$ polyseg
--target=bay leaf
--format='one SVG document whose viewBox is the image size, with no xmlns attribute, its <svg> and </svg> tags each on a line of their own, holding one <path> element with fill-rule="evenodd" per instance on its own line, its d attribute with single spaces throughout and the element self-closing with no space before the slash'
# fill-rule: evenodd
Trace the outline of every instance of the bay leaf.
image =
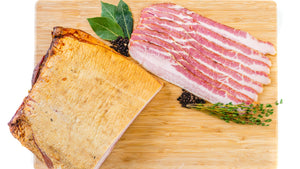
<svg viewBox="0 0 300 169">
<path fill-rule="evenodd" d="M 133 28 L 133 21 L 132 14 L 127 4 L 122 0 L 120 0 L 117 7 L 116 14 L 116 18 L 117 22 L 121 27 L 123 30 L 125 37 L 128 37 L 130 39 Z"/>
<path fill-rule="evenodd" d="M 102 12 L 101 13 L 101 17 L 107 17 L 111 19 L 117 23 L 116 16 L 116 14 L 117 6 L 107 3 L 101 1 Z"/>
<path fill-rule="evenodd" d="M 101 38 L 105 40 L 113 40 L 117 39 L 118 36 L 120 36 L 124 37 L 124 34 L 122 29 L 119 24 L 115 22 L 111 19 L 107 17 L 96 17 L 92 18 L 89 18 L 87 19 L 91 27 L 96 34 Z"/>
</svg>

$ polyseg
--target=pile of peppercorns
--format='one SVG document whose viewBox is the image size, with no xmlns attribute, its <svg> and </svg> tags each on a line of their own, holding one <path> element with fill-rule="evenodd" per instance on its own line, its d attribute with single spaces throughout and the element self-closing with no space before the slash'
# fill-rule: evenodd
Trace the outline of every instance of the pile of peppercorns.
<svg viewBox="0 0 300 169">
<path fill-rule="evenodd" d="M 186 107 L 186 105 L 191 104 L 201 104 L 199 103 L 203 104 L 206 103 L 204 102 L 206 101 L 194 95 L 183 89 L 182 88 L 182 93 L 177 99 L 180 103 L 182 107 Z"/>
<path fill-rule="evenodd" d="M 127 37 L 124 38 L 120 36 L 115 40 L 113 40 L 109 42 L 113 45 L 111 46 L 110 47 L 119 53 L 127 57 L 129 56 L 128 49 L 129 38 Z"/>
</svg>

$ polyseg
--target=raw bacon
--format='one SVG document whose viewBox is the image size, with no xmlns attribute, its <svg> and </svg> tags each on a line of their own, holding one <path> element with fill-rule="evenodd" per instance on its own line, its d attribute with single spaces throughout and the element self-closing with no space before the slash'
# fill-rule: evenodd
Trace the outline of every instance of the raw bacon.
<svg viewBox="0 0 300 169">
<path fill-rule="evenodd" d="M 274 46 L 268 42 L 264 42 L 255 38 L 246 32 L 226 26 L 211 20 L 180 6 L 169 3 L 162 3 L 153 5 L 142 10 L 141 17 L 138 25 L 132 34 L 130 41 L 129 51 L 131 56 L 151 72 L 164 79 L 187 90 L 196 95 L 213 103 L 219 102 L 226 103 L 230 102 L 235 103 L 251 103 L 257 100 L 258 94 L 262 92 L 264 84 L 270 83 L 269 73 L 270 73 L 271 60 L 263 54 L 275 54 Z"/>
<path fill-rule="evenodd" d="M 235 29 L 226 25 L 217 22 L 205 17 L 200 15 L 181 6 L 175 4 L 169 3 L 160 3 L 162 4 L 157 4 L 150 7 L 151 8 L 155 8 L 160 10 L 160 8 L 162 8 L 164 12 L 165 11 L 171 14 L 173 14 L 187 20 L 188 19 L 192 19 L 197 23 L 202 25 L 215 32 L 217 32 L 225 37 L 232 39 L 247 46 L 264 54 L 269 54 L 273 55 L 277 53 L 273 45 L 269 42 L 265 42 L 258 39 L 254 37 L 247 32 L 237 29 Z"/>
</svg>

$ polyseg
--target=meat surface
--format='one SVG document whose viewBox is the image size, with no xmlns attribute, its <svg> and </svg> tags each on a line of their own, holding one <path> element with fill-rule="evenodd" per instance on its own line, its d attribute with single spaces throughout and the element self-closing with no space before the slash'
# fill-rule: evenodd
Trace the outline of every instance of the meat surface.
<svg viewBox="0 0 300 169">
<path fill-rule="evenodd" d="M 76 169 L 86 169 L 99 168 L 112 149 L 115 144 L 128 127 L 147 104 L 158 92 L 162 86 L 152 75 L 138 65 L 115 52 L 110 48 L 88 34 L 80 30 L 57 27 L 53 31 L 53 39 L 50 47 L 47 53 L 35 69 L 32 81 L 33 85 L 28 95 L 9 123 L 11 133 L 26 147 L 30 150 L 51 169 L 58 168 L 67 169 L 71 168 Z"/>
<path fill-rule="evenodd" d="M 187 22 L 184 23 L 191 23 L 191 25 L 195 23 L 196 23 L 196 27 L 200 25 L 205 27 L 215 32 L 216 32 L 226 38 L 231 39 L 238 43 L 242 44 L 264 54 L 269 54 L 273 55 L 277 52 L 276 51 L 273 45 L 269 42 L 265 42 L 258 39 L 254 37 L 247 32 L 237 29 L 232 28 L 228 26 L 217 22 L 196 13 L 185 8 L 181 6 L 170 3 L 163 3 L 161 4 L 154 5 L 151 7 L 145 9 L 148 10 L 148 9 L 152 10 L 152 9 L 160 11 L 165 11 L 174 16 L 177 16 L 187 21 Z"/>
<path fill-rule="evenodd" d="M 168 81 L 210 102 L 214 103 L 219 102 L 226 103 L 230 102 L 235 103 L 252 103 L 257 101 L 258 94 L 262 92 L 264 84 L 270 84 L 270 79 L 269 77 L 271 62 L 269 58 L 264 54 L 275 54 L 274 46 L 268 42 L 264 42 L 255 38 L 246 32 L 226 26 L 204 17 L 180 6 L 170 3 L 162 3 L 153 5 L 143 9 L 141 15 L 137 28 L 133 31 L 129 45 L 129 51 L 131 56 L 151 72 Z"/>
</svg>

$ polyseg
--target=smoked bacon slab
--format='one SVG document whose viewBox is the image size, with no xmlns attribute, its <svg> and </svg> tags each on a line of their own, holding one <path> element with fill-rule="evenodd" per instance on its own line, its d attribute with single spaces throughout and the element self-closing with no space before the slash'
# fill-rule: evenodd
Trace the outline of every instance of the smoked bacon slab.
<svg viewBox="0 0 300 169">
<path fill-rule="evenodd" d="M 52 34 L 53 38 L 51 45 L 47 53 L 37 66 L 34 72 L 32 88 L 12 119 L 9 123 L 10 130 L 14 137 L 18 139 L 22 144 L 30 150 L 51 169 L 61 168 L 62 169 L 89 169 L 98 168 L 109 154 L 115 144 L 128 127 L 142 110 L 158 92 L 162 86 L 152 75 L 138 65 L 127 59 L 114 51 L 92 36 L 80 30 L 59 27 L 55 27 Z"/>
</svg>

